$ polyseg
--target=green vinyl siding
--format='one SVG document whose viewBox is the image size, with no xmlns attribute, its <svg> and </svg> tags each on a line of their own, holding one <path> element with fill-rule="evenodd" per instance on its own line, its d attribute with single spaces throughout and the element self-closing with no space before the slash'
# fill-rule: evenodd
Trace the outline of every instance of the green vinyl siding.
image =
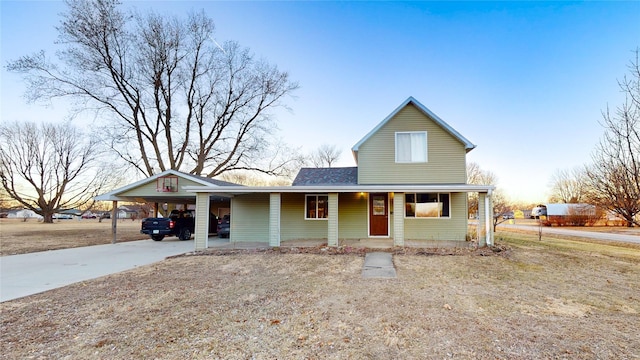
<svg viewBox="0 0 640 360">
<path fill-rule="evenodd" d="M 157 181 L 155 180 L 146 183 L 122 193 L 118 193 L 118 196 L 144 197 L 149 196 L 165 196 L 169 197 L 182 196 L 194 199 L 195 197 L 194 193 L 185 192 L 182 188 L 184 186 L 202 186 L 202 184 L 198 183 L 179 177 L 178 178 L 177 192 L 161 192 L 157 191 Z"/>
<path fill-rule="evenodd" d="M 269 242 L 269 233 L 270 195 L 267 193 L 237 195 L 232 199 L 231 208 L 231 217 L 230 240 L 234 242 Z"/>
<path fill-rule="evenodd" d="M 368 237 L 368 199 L 367 194 L 353 193 L 339 193 L 339 215 L 338 219 L 339 225 L 339 239 L 362 239 Z"/>
<path fill-rule="evenodd" d="M 281 241 L 304 239 L 326 239 L 328 235 L 328 219 L 305 219 L 305 194 L 299 193 L 281 193 Z M 320 195 L 327 195 L 325 194 L 317 194 Z"/>
<path fill-rule="evenodd" d="M 358 153 L 358 184 L 413 184 L 444 183 L 466 183 L 466 177 L 465 146 L 414 106 L 410 104 L 404 108 L 393 118 L 383 126 L 365 142 L 360 145 Z M 396 163 L 395 156 L 395 132 L 411 132 L 414 131 L 427 131 L 427 163 Z"/>
<path fill-rule="evenodd" d="M 281 207 L 281 241 L 305 239 L 326 239 L 328 236 L 328 230 L 329 226 L 328 219 L 316 220 L 306 220 L 304 217 L 305 194 L 291 193 L 283 193 Z M 338 239 L 355 239 L 366 238 L 368 235 L 368 224 L 367 195 L 358 193 L 340 193 L 338 196 Z"/>
<path fill-rule="evenodd" d="M 466 193 L 451 193 L 451 218 L 404 218 L 404 240 L 452 240 L 465 241 L 467 232 L 467 202 Z"/>
</svg>

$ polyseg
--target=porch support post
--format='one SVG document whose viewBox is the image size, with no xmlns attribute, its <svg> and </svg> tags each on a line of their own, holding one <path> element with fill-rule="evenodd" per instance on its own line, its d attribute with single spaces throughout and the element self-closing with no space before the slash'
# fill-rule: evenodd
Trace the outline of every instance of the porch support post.
<svg viewBox="0 0 640 360">
<path fill-rule="evenodd" d="M 195 226 L 195 238 L 194 242 L 195 246 L 195 251 L 208 249 L 209 215 L 209 193 L 196 193 Z"/>
<path fill-rule="evenodd" d="M 483 247 L 487 245 L 487 226 L 488 222 L 487 217 L 486 200 L 487 194 L 482 192 L 478 194 L 478 209 L 477 230 L 478 246 Z"/>
<path fill-rule="evenodd" d="M 118 215 L 117 207 L 118 201 L 113 201 L 112 204 L 112 212 L 111 216 L 112 226 L 112 244 L 115 244 L 117 239 L 117 213 Z"/>
<path fill-rule="evenodd" d="M 394 246 L 404 246 L 404 218 L 405 198 L 404 193 L 394 193 L 393 200 L 393 216 L 394 238 Z"/>
<path fill-rule="evenodd" d="M 331 247 L 338 247 L 338 238 L 339 234 L 338 229 L 338 193 L 328 193 L 328 228 L 327 245 Z"/>
<path fill-rule="evenodd" d="M 493 213 L 494 215 L 493 206 L 491 195 L 491 192 L 490 190 L 485 198 L 486 223 L 486 246 L 493 246 Z"/>
<path fill-rule="evenodd" d="M 281 193 L 270 193 L 269 219 L 269 246 L 275 247 L 280 246 L 281 240 L 281 234 L 280 230 L 281 220 Z"/>
</svg>

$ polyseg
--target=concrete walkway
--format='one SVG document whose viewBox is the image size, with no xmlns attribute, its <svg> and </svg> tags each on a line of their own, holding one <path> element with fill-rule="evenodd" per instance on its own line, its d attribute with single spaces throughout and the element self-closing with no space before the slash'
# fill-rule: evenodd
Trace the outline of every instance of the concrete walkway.
<svg viewBox="0 0 640 360">
<path fill-rule="evenodd" d="M 381 252 L 366 253 L 362 273 L 362 278 L 397 278 L 396 271 L 393 264 L 391 253 Z"/>
</svg>

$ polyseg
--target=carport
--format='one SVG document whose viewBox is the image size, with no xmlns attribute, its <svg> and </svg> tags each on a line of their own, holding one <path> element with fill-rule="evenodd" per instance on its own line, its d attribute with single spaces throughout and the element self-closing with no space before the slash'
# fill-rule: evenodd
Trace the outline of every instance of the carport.
<svg viewBox="0 0 640 360">
<path fill-rule="evenodd" d="M 153 203 L 153 212 L 152 216 L 156 217 L 164 210 L 169 210 L 162 205 L 167 204 L 183 205 L 185 208 L 196 203 L 196 193 L 183 191 L 183 186 L 240 186 L 236 184 L 189 174 L 174 170 L 166 170 L 166 171 L 95 197 L 95 201 L 112 201 L 111 219 L 112 223 L 112 243 L 117 243 L 117 214 L 119 202 Z M 216 195 L 212 194 L 209 198 L 209 212 L 219 217 L 230 213 L 230 197 L 222 195 Z M 210 223 L 209 228 L 215 229 L 215 225 Z"/>
</svg>

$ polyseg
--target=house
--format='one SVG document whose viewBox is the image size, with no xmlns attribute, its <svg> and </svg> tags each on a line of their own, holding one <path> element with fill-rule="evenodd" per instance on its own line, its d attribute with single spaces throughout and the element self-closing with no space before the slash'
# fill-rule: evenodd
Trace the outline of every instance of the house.
<svg viewBox="0 0 640 360">
<path fill-rule="evenodd" d="M 430 243 L 441 241 L 453 241 L 462 244 L 468 239 L 467 193 L 474 192 L 479 194 L 479 215 L 477 232 L 480 245 L 493 244 L 491 220 L 492 216 L 491 193 L 495 187 L 488 185 L 471 185 L 466 183 L 466 154 L 475 148 L 473 144 L 414 98 L 409 97 L 352 147 L 356 167 L 342 168 L 305 168 L 300 171 L 291 186 L 264 187 L 199 185 L 182 187 L 196 196 L 195 250 L 207 248 L 208 225 L 204 214 L 209 212 L 210 198 L 213 194 L 229 198 L 231 210 L 230 242 L 268 242 L 270 246 L 279 246 L 281 242 L 290 240 L 321 239 L 331 246 L 338 246 L 340 242 L 365 239 L 388 240 L 390 245 L 404 246 L 406 241 Z"/>
<path fill-rule="evenodd" d="M 32 210 L 28 209 L 18 209 L 14 210 L 8 210 L 7 213 L 7 218 L 29 219 L 37 219 L 39 220 L 43 218 L 41 215 L 39 215 Z"/>
</svg>

